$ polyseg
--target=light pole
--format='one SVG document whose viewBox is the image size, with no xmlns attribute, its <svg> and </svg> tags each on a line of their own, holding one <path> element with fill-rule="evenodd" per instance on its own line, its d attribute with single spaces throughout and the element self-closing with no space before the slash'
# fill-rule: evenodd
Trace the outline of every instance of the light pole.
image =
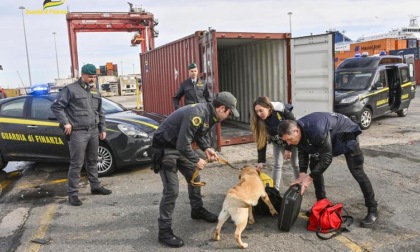
<svg viewBox="0 0 420 252">
<path fill-rule="evenodd" d="M 29 57 L 28 50 L 26 34 L 26 31 L 24 17 L 23 11 L 25 8 L 24 6 L 20 6 L 19 9 L 21 10 L 23 23 L 24 33 L 25 45 L 26 49 L 27 63 L 28 67 L 29 79 L 30 86 L 32 86 L 31 74 L 30 67 Z"/>
<path fill-rule="evenodd" d="M 293 13 L 292 12 L 288 12 L 289 18 L 289 27 L 290 35 L 292 38 L 292 26 L 291 17 Z"/>
<path fill-rule="evenodd" d="M 123 61 L 121 61 L 121 75 L 123 75 Z"/>
<path fill-rule="evenodd" d="M 343 45 L 345 42 L 345 32 L 347 31 L 343 30 L 342 32 L 343 40 Z"/>
<path fill-rule="evenodd" d="M 60 79 L 59 72 L 58 56 L 57 52 L 56 39 L 56 32 L 54 32 L 52 33 L 54 37 L 55 51 L 56 57 L 56 61 L 57 69 L 58 79 Z"/>
</svg>

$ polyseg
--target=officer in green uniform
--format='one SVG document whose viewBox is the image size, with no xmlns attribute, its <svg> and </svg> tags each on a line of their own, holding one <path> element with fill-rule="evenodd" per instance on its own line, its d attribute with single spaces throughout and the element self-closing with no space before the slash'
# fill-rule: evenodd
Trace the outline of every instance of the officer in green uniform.
<svg viewBox="0 0 420 252">
<path fill-rule="evenodd" d="M 209 222 L 217 222 L 218 217 L 204 208 L 200 188 L 192 185 L 191 181 L 196 168 L 202 169 L 206 166 L 207 162 L 194 152 L 191 145 L 194 141 L 201 150 L 205 152 L 208 160 L 218 160 L 218 156 L 210 146 L 210 140 L 208 134 L 213 125 L 227 119 L 232 113 L 235 118 L 239 116 L 236 106 L 236 99 L 230 92 L 221 92 L 212 103 L 203 103 L 188 105 L 177 110 L 168 116 L 160 125 L 156 131 L 153 138 L 153 147 L 159 149 L 163 150 L 163 156 L 161 160 L 161 167 L 159 171 L 164 188 L 159 210 L 160 214 L 158 221 L 159 229 L 159 234 L 158 238 L 159 242 L 171 247 L 180 247 L 184 244 L 182 240 L 173 234 L 172 227 L 172 218 L 176 200 L 179 192 L 179 183 L 177 173 L 178 169 L 186 180 L 188 184 L 188 192 L 191 209 L 191 219 L 202 220 Z M 194 182 L 200 182 L 200 177 L 198 176 Z"/>
<path fill-rule="evenodd" d="M 173 102 L 175 110 L 180 107 L 179 103 L 181 98 L 185 95 L 184 104 L 187 105 L 197 103 L 205 103 L 211 101 L 210 95 L 207 86 L 207 84 L 198 78 L 198 66 L 194 63 L 192 63 L 188 66 L 190 78 L 182 82 L 178 91 L 173 98 Z"/>
<path fill-rule="evenodd" d="M 87 64 L 82 67 L 82 76 L 75 82 L 64 87 L 57 96 L 51 107 L 53 112 L 63 128 L 68 140 L 70 155 L 70 165 L 68 173 L 68 185 L 69 203 L 74 206 L 78 206 L 83 205 L 78 196 L 80 177 L 81 170 L 86 159 L 87 164 L 86 169 L 87 177 L 90 183 L 91 193 L 104 195 L 111 194 L 111 191 L 101 186 L 98 176 L 97 164 L 99 139 L 104 140 L 106 136 L 105 117 L 102 110 L 102 102 L 100 94 L 92 90 L 95 86 L 96 80 L 96 67 L 91 64 Z"/>
</svg>

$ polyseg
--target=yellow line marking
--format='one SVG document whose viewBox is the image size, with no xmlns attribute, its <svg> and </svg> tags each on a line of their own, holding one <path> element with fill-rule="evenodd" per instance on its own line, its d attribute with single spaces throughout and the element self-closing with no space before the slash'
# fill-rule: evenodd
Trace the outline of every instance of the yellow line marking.
<svg viewBox="0 0 420 252">
<path fill-rule="evenodd" d="M 361 252 L 368 251 L 357 244 L 342 234 L 341 235 L 334 237 L 334 239 L 340 242 L 350 249 L 352 251 L 357 252 Z M 310 219 L 302 212 L 299 213 L 299 218 L 301 218 L 306 220 Z"/>
<path fill-rule="evenodd" d="M 347 247 L 352 251 L 356 252 L 360 252 L 367 251 L 367 250 L 362 248 L 362 247 L 355 243 L 353 241 L 342 235 L 340 235 L 333 238 L 339 241 Z"/>
<path fill-rule="evenodd" d="M 47 208 L 43 215 L 41 215 L 38 228 L 32 236 L 31 239 L 32 240 L 36 238 L 41 239 L 45 239 L 45 235 L 47 231 L 58 205 L 56 204 L 52 204 L 47 207 Z M 30 243 L 27 251 L 36 252 L 40 250 L 41 246 L 41 244 L 33 243 L 29 241 Z"/>
<path fill-rule="evenodd" d="M 44 183 L 43 183 L 39 185 L 35 183 L 31 183 L 21 184 L 19 187 L 18 185 L 18 189 L 24 189 L 33 188 L 37 186 L 44 185 L 51 185 L 63 183 L 67 182 L 67 178 L 65 179 L 60 179 L 54 180 Z"/>
</svg>

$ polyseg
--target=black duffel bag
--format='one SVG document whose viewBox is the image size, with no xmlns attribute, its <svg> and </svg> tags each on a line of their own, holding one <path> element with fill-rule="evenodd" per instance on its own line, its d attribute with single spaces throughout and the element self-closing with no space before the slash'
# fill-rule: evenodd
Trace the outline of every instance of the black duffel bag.
<svg viewBox="0 0 420 252">
<path fill-rule="evenodd" d="M 281 197 L 279 192 L 276 188 L 267 186 L 266 185 L 265 190 L 270 200 L 270 201 L 277 212 L 279 212 L 282 201 L 282 197 Z M 268 216 L 272 216 L 268 207 L 262 199 L 263 198 L 260 198 L 257 205 L 253 207 L 253 212 L 254 214 L 263 216 L 266 215 Z"/>
</svg>

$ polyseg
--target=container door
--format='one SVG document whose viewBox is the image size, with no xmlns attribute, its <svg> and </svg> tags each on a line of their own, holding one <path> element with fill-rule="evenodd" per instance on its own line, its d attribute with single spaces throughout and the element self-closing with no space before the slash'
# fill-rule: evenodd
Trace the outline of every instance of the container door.
<svg viewBox="0 0 420 252">
<path fill-rule="evenodd" d="M 291 39 L 291 100 L 294 107 L 293 112 L 297 119 L 312 112 L 333 112 L 334 98 L 334 72 L 335 68 L 334 63 L 334 40 L 333 33 L 304 37 L 300 37 Z"/>
<path fill-rule="evenodd" d="M 214 30 L 210 30 L 203 33 L 199 40 L 199 49 L 201 61 L 202 79 L 207 83 L 207 87 L 212 98 L 212 100 L 219 91 L 218 89 L 217 62 L 217 54 L 216 33 Z M 212 147 L 218 149 L 216 150 L 221 150 L 221 127 L 218 122 L 217 126 L 212 128 L 210 135 L 211 143 Z"/>
</svg>

